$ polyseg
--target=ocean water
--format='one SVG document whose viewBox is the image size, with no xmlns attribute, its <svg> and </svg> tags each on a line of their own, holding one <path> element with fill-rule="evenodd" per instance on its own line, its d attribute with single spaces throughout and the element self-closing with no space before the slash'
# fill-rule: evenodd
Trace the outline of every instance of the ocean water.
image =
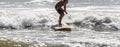
<svg viewBox="0 0 120 47">
<path fill-rule="evenodd" d="M 120 4 L 120 0 L 69 0 L 67 7 L 68 14 L 64 16 L 62 23 L 68 23 L 71 25 L 72 29 L 71 31 L 56 31 L 51 28 L 54 25 L 58 24 L 58 21 L 59 15 L 54 8 L 55 4 L 60 0 L 0 0 L 0 39 L 4 40 L 8 39 L 18 41 L 28 42 L 33 44 L 34 45 L 30 47 L 120 47 L 120 26 Z"/>
</svg>

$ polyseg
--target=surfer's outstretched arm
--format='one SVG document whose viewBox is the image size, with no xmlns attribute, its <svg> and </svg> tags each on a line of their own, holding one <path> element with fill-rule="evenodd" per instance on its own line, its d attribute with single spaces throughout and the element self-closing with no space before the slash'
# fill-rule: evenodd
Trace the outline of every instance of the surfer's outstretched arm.
<svg viewBox="0 0 120 47">
<path fill-rule="evenodd" d="M 68 4 L 68 0 L 64 0 L 64 11 L 67 15 L 66 7 L 67 2 Z"/>
<path fill-rule="evenodd" d="M 67 15 L 66 7 L 66 3 L 64 6 L 64 11 Z"/>
</svg>

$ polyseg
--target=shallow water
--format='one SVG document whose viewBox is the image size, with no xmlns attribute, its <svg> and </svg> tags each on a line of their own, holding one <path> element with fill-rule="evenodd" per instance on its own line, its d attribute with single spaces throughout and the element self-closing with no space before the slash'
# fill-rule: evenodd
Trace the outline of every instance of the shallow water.
<svg viewBox="0 0 120 47">
<path fill-rule="evenodd" d="M 120 43 L 119 44 L 120 39 L 119 28 L 120 28 L 119 21 L 119 11 L 114 12 L 114 13 L 102 11 L 93 11 L 83 10 L 79 11 L 75 10 L 72 10 L 74 8 L 70 8 L 71 10 L 69 10 L 69 14 L 64 17 L 63 23 L 70 23 L 72 28 L 72 31 L 53 31 L 55 30 L 51 29 L 51 26 L 57 24 L 58 16 L 59 16 L 54 10 L 54 9 L 47 8 L 45 9 L 40 10 L 38 9 L 4 9 L 0 11 L 1 18 L 0 16 L 1 22 L 0 20 L 1 24 L 0 38 L 3 39 L 8 39 L 12 40 L 21 41 L 32 43 L 33 43 L 35 47 L 78 47 L 76 46 L 83 47 L 119 47 Z M 96 24 L 94 23 L 96 22 L 91 22 L 93 18 L 95 20 L 98 22 L 100 22 L 103 24 L 101 24 L 97 26 L 91 26 Z M 112 21 L 109 23 L 103 23 L 101 21 L 105 21 L 107 16 L 108 19 L 106 19 Z M 45 12 L 50 11 L 47 13 Z M 105 26 L 102 26 L 103 25 Z"/>
<path fill-rule="evenodd" d="M 72 29 L 72 31 L 54 31 L 51 27 L 54 25 L 58 24 L 58 19 L 59 15 L 55 10 L 53 6 L 59 1 L 55 0 L 51 0 L 53 1 L 45 0 L 10 0 L 12 1 L 4 0 L 0 0 L 0 39 L 8 39 L 17 41 L 21 41 L 26 42 L 33 43 L 35 47 L 120 47 L 120 29 L 119 31 L 120 27 L 120 13 L 119 0 L 92 0 L 94 1 L 88 0 L 69 0 L 68 8 L 67 9 L 68 13 L 64 18 L 62 22 L 63 23 L 68 23 L 71 25 Z M 45 5 L 48 4 L 50 5 Z"/>
</svg>

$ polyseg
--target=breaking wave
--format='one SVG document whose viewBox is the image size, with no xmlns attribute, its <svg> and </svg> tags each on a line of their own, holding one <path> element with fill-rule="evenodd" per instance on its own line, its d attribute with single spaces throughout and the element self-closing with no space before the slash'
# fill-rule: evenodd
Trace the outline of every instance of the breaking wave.
<svg viewBox="0 0 120 47">
<path fill-rule="evenodd" d="M 18 10 L 20 11 L 16 10 L 12 11 L 14 10 L 7 11 L 9 10 L 3 11 L 1 9 L 0 14 L 0 28 L 3 29 L 7 28 L 8 29 L 23 29 L 34 28 L 38 27 L 41 28 L 46 27 L 44 28 L 49 28 L 53 25 L 57 24 L 58 23 L 58 19 L 59 15 L 54 11 L 51 11 L 51 9 L 46 9 L 46 12 L 45 10 L 43 11 L 37 11 L 40 9 L 34 9 L 30 10 Z M 84 11 L 82 12 L 78 12 L 74 13 L 70 12 L 70 14 L 66 15 L 62 22 L 64 23 L 68 23 L 72 25 L 73 26 L 82 28 L 86 28 L 96 30 L 110 30 L 114 31 L 117 30 L 115 31 L 119 30 L 120 26 L 119 28 L 120 25 L 119 24 L 119 20 L 118 18 L 120 17 L 116 17 L 120 15 L 119 14 L 115 14 L 116 16 L 113 16 L 113 14 L 107 13 L 106 14 L 101 12 L 95 12 L 97 13 L 93 12 L 89 13 L 89 12 Z M 48 11 L 50 12 L 47 12 Z"/>
</svg>

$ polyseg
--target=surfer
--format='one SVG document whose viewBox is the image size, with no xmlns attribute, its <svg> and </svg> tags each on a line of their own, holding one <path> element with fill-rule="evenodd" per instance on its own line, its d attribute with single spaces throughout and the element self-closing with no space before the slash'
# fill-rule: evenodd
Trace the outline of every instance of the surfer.
<svg viewBox="0 0 120 47">
<path fill-rule="evenodd" d="M 58 2 L 55 6 L 56 11 L 60 14 L 59 20 L 58 23 L 59 21 L 59 26 L 62 26 L 62 22 L 61 24 L 62 19 L 66 12 L 67 15 L 66 6 L 67 2 L 68 4 L 68 0 L 62 0 Z M 63 8 L 62 9 L 62 7 L 63 7 Z"/>
</svg>

